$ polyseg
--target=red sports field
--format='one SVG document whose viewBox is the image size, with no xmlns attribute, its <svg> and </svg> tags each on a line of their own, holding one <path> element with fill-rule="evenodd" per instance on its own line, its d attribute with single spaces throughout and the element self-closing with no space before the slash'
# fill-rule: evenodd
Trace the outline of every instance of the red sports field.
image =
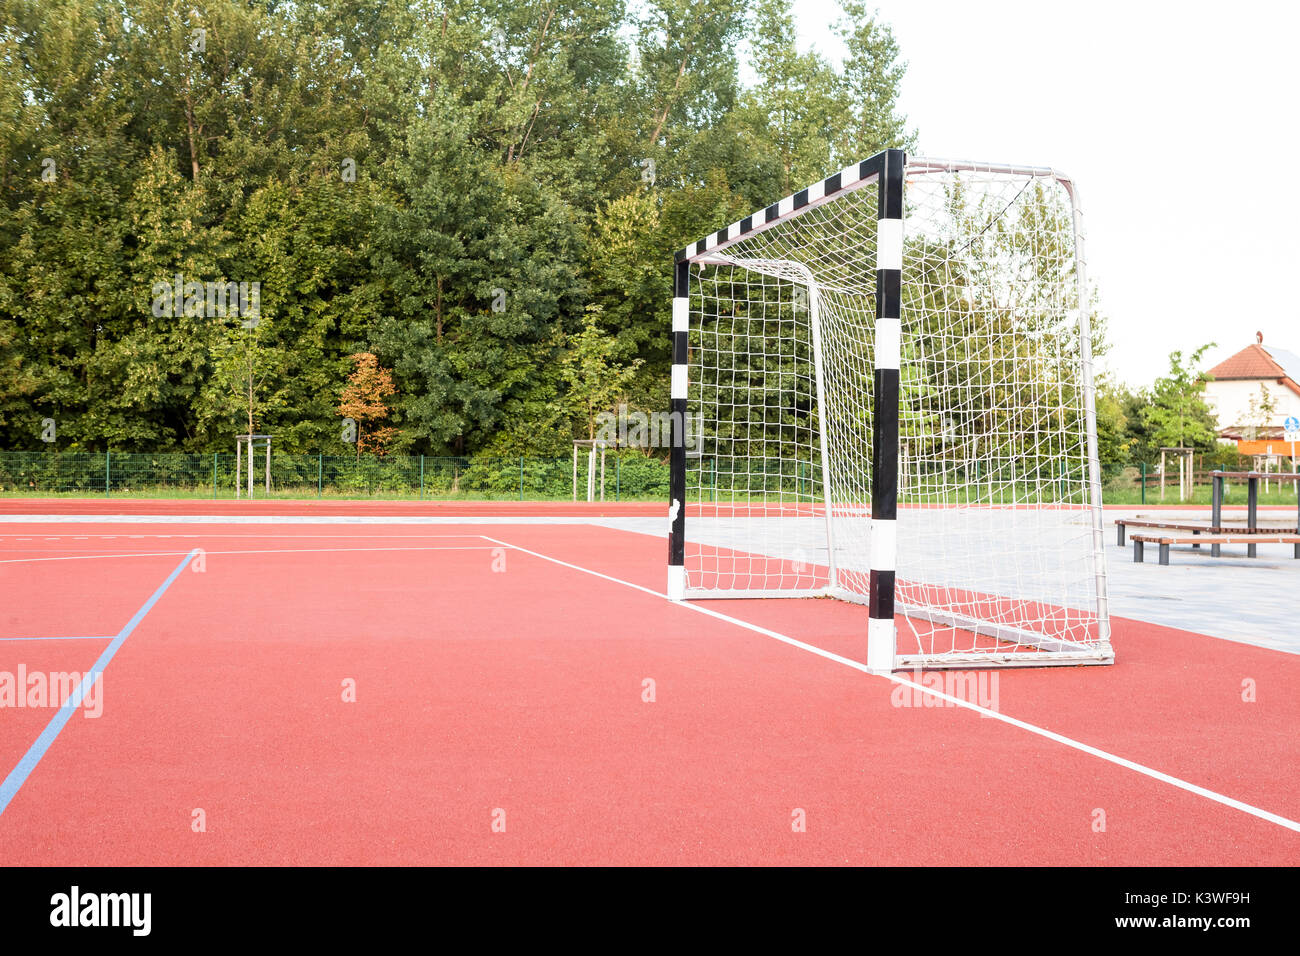
<svg viewBox="0 0 1300 956">
<path fill-rule="evenodd" d="M 862 671 L 867 609 L 827 599 L 670 603 L 664 596 L 665 539 L 575 521 L 597 514 L 662 515 L 661 505 L 204 503 L 110 503 L 113 514 L 167 515 L 171 521 L 13 521 L 0 525 L 0 695 L 3 675 L 64 674 L 102 669 L 96 707 L 3 706 L 0 724 L 0 858 L 13 865 L 444 864 L 936 864 L 1287 865 L 1300 857 L 1300 801 L 1294 782 L 1300 720 L 1300 660 L 1296 656 L 1119 618 L 1114 620 L 1115 666 L 1002 670 L 937 697 Z M 5 502 L 8 515 L 99 514 L 110 502 Z M 447 519 L 436 523 L 383 523 L 384 516 Z M 255 515 L 293 517 L 294 523 L 242 523 Z"/>
</svg>

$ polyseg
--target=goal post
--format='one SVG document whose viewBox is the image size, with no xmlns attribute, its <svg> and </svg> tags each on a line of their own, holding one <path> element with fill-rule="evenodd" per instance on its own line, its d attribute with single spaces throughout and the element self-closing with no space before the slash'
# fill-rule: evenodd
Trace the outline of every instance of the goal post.
<svg viewBox="0 0 1300 956">
<path fill-rule="evenodd" d="M 612 443 L 599 439 L 582 439 L 573 441 L 573 466 L 572 473 L 573 499 L 576 503 L 579 499 L 579 449 L 584 450 L 586 463 L 586 502 L 605 501 L 606 453 Z"/>
<path fill-rule="evenodd" d="M 675 256 L 668 596 L 675 600 L 716 597 L 833 596 L 867 605 L 867 665 L 878 673 L 906 667 L 1111 663 L 1092 367 L 1090 312 L 1077 190 L 1067 176 L 1047 168 L 925 159 L 888 149 L 693 243 Z M 696 454 L 687 456 L 683 432 L 689 416 L 699 422 Z"/>
</svg>

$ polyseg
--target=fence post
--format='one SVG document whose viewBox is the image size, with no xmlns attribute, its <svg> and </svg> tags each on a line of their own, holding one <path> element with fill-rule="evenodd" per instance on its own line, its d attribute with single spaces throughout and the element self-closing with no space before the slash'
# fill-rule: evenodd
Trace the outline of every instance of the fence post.
<svg viewBox="0 0 1300 956">
<path fill-rule="evenodd" d="M 521 456 L 519 460 L 519 500 L 524 501 L 524 458 Z"/>
<path fill-rule="evenodd" d="M 323 453 L 318 453 L 318 499 L 322 498 L 323 484 Z"/>
<path fill-rule="evenodd" d="M 621 501 L 621 457 L 617 455 L 615 460 L 616 480 L 616 502 Z M 1300 487 L 1300 482 L 1297 482 L 1297 486 Z"/>
<path fill-rule="evenodd" d="M 424 500 L 424 484 L 425 480 L 424 476 L 425 472 L 425 457 L 422 453 L 420 456 L 419 483 L 419 496 L 421 501 Z"/>
<path fill-rule="evenodd" d="M 1146 461 L 1141 461 L 1141 496 L 1140 501 L 1143 506 L 1146 502 Z"/>
<path fill-rule="evenodd" d="M 213 500 L 217 498 L 218 466 L 218 457 L 219 453 L 214 453 L 213 460 Z"/>
<path fill-rule="evenodd" d="M 106 498 L 111 497 L 110 487 L 111 477 L 111 466 L 110 461 L 111 455 L 111 451 L 106 448 L 105 457 L 105 492 Z"/>
</svg>

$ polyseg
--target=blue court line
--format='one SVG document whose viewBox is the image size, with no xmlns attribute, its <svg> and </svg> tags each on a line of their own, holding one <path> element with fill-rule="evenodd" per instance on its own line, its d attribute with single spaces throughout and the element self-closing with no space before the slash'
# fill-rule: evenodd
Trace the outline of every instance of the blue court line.
<svg viewBox="0 0 1300 956">
<path fill-rule="evenodd" d="M 100 656 L 75 690 L 55 713 L 48 725 L 0 786 L 0 815 L 2 815 L 13 798 L 47 751 L 94 684 L 100 677 L 120 647 L 193 558 L 198 554 L 199 549 L 193 549 L 184 558 L 116 636 Z"/>
<path fill-rule="evenodd" d="M 20 637 L 0 637 L 0 642 L 9 641 L 38 641 L 61 640 L 110 640 L 114 638 L 114 635 L 81 636 L 67 636 L 60 635 L 56 636 Z"/>
</svg>

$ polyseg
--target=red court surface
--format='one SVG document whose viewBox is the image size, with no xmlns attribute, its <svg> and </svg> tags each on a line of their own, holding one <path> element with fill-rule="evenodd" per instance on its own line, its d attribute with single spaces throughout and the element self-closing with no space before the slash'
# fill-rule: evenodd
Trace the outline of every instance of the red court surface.
<svg viewBox="0 0 1300 956">
<path fill-rule="evenodd" d="M 1300 662 L 1296 656 L 1116 618 L 1114 666 L 986 672 L 981 701 L 1005 720 L 919 694 L 814 651 L 863 659 L 866 608 L 826 599 L 671 603 L 662 597 L 666 544 L 656 537 L 582 524 L 277 525 L 49 523 L 0 524 L 0 673 L 85 671 L 175 573 L 118 647 L 102 676 L 100 717 L 72 714 L 33 766 L 22 767 L 56 710 L 0 708 L 1 858 L 11 865 L 461 864 L 926 864 L 1291 865 L 1300 857 L 1297 725 L 1300 721 Z M 741 621 L 808 645 L 798 647 Z"/>
</svg>

